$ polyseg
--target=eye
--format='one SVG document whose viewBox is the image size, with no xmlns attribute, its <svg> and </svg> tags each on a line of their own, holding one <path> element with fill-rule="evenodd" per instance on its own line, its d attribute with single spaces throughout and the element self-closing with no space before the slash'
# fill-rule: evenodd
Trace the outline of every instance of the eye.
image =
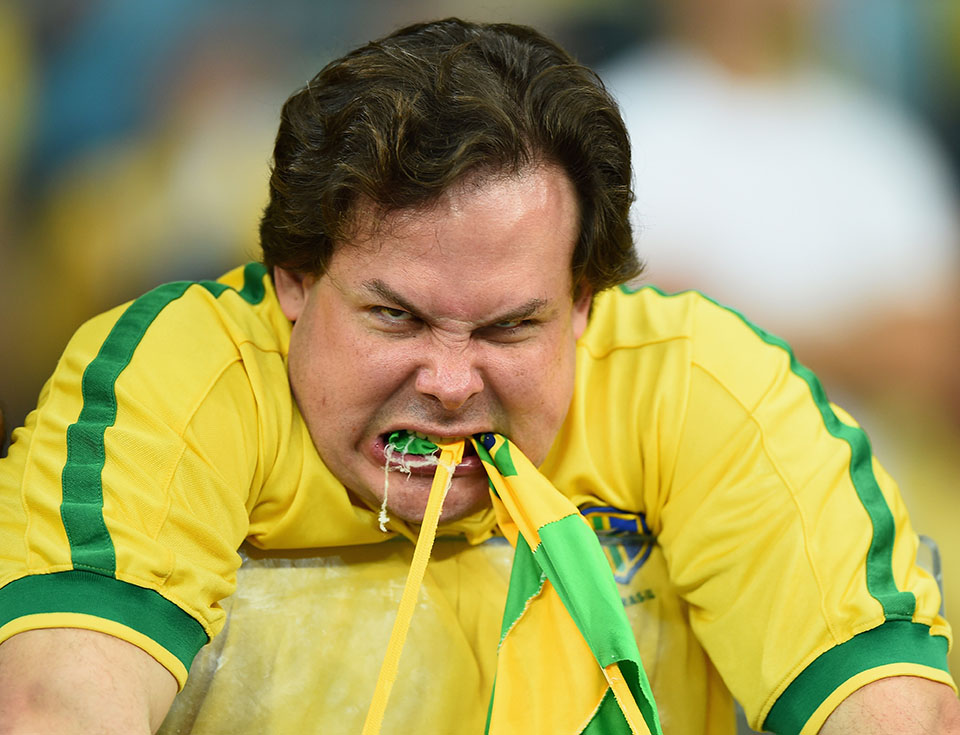
<svg viewBox="0 0 960 735">
<path fill-rule="evenodd" d="M 504 343 L 516 343 L 524 341 L 535 334 L 535 327 L 538 323 L 537 320 L 531 319 L 519 318 L 495 322 L 478 331 L 478 335 L 493 342 Z"/>
<path fill-rule="evenodd" d="M 370 308 L 373 314 L 387 322 L 398 323 L 409 322 L 414 318 L 412 314 L 404 310 L 385 306 L 375 306 Z"/>
<path fill-rule="evenodd" d="M 421 320 L 414 314 L 404 309 L 382 305 L 372 305 L 367 308 L 369 322 L 373 328 L 385 333 L 397 335 L 409 335 L 415 333 L 422 325 Z"/>
</svg>

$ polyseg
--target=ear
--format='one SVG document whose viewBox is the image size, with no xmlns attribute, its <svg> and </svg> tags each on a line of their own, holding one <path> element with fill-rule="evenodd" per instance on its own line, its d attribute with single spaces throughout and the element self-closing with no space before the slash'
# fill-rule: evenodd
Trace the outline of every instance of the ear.
<svg viewBox="0 0 960 735">
<path fill-rule="evenodd" d="M 584 286 L 574 302 L 573 306 L 572 323 L 574 338 L 579 340 L 586 328 L 588 321 L 592 303 L 593 292 L 589 287 Z"/>
<path fill-rule="evenodd" d="M 274 270 L 274 284 L 280 306 L 285 316 L 293 323 L 297 320 L 304 309 L 308 296 L 308 292 L 317 279 L 313 276 L 301 274 L 275 265 Z"/>
</svg>

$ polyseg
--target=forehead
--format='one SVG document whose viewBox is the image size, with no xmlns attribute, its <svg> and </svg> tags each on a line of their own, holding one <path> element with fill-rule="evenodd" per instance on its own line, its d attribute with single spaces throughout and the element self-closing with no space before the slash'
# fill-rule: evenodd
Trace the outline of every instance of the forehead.
<svg viewBox="0 0 960 735">
<path fill-rule="evenodd" d="M 337 246 L 328 272 L 336 278 L 346 278 L 358 284 L 376 279 L 397 289 L 426 293 L 457 284 L 469 288 L 471 298 L 477 298 L 477 286 L 507 283 L 547 293 L 556 289 L 571 291 L 570 265 L 579 230 L 579 210 L 573 185 L 560 167 L 542 165 L 511 175 L 470 178 L 453 187 L 428 207 L 395 211 L 383 214 L 371 205 L 358 208 L 353 237 Z"/>
<path fill-rule="evenodd" d="M 338 245 L 335 256 L 353 251 L 352 256 L 376 258 L 395 250 L 420 246 L 434 251 L 435 256 L 451 255 L 468 262 L 472 254 L 482 258 L 491 253 L 507 254 L 514 251 L 526 251 L 533 256 L 548 259 L 571 253 L 579 232 L 579 210 L 573 185 L 564 171 L 557 166 L 542 164 L 511 174 L 472 176 L 460 181 L 426 206 L 385 212 L 375 204 L 361 202 L 354 211 L 354 225 L 348 239 Z"/>
</svg>

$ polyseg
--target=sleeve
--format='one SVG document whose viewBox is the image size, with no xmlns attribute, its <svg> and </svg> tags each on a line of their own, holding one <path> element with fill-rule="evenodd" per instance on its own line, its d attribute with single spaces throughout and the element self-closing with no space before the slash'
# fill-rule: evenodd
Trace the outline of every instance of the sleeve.
<svg viewBox="0 0 960 735">
<path fill-rule="evenodd" d="M 939 591 L 932 577 L 916 565 L 917 540 L 895 483 L 872 456 L 868 438 L 847 413 L 829 403 L 816 377 L 794 359 L 786 344 L 730 311 L 703 300 L 696 312 L 685 411 L 668 482 L 663 489 L 660 537 L 672 578 L 689 605 L 691 625 L 754 728 L 780 733 L 815 733 L 836 705 L 853 691 L 874 680 L 894 675 L 916 675 L 955 686 L 947 670 L 946 655 L 952 633 L 939 613 Z"/>
<path fill-rule="evenodd" d="M 212 305 L 218 294 L 199 285 L 171 284 L 86 324 L 72 339 L 24 428 L 16 431 L 8 456 L 0 461 L 0 641 L 27 629 L 58 627 L 84 628 L 107 633 L 139 646 L 171 671 L 182 688 L 194 655 L 224 624 L 219 602 L 233 591 L 239 559 L 236 551 L 247 532 L 250 488 L 257 458 L 257 409 L 240 353 Z"/>
</svg>

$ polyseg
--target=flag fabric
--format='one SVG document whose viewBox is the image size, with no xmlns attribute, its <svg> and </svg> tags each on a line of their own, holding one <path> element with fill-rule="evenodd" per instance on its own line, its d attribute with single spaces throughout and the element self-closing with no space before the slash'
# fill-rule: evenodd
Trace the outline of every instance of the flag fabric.
<svg viewBox="0 0 960 735">
<path fill-rule="evenodd" d="M 490 480 L 492 500 L 502 532 L 516 549 L 503 618 L 495 684 L 492 692 L 486 730 L 487 735 L 529 735 L 533 733 L 563 733 L 591 735 L 662 735 L 654 701 L 612 572 L 595 534 L 573 503 L 559 492 L 509 440 L 499 434 L 485 433 L 471 438 Z"/>
<path fill-rule="evenodd" d="M 361 735 L 376 735 L 380 733 L 389 697 L 397 675 L 399 662 L 434 541 L 443 502 L 450 487 L 455 469 L 462 457 L 465 444 L 462 439 L 453 443 L 439 446 L 440 453 L 412 562 L 394 624 Z"/>
</svg>

